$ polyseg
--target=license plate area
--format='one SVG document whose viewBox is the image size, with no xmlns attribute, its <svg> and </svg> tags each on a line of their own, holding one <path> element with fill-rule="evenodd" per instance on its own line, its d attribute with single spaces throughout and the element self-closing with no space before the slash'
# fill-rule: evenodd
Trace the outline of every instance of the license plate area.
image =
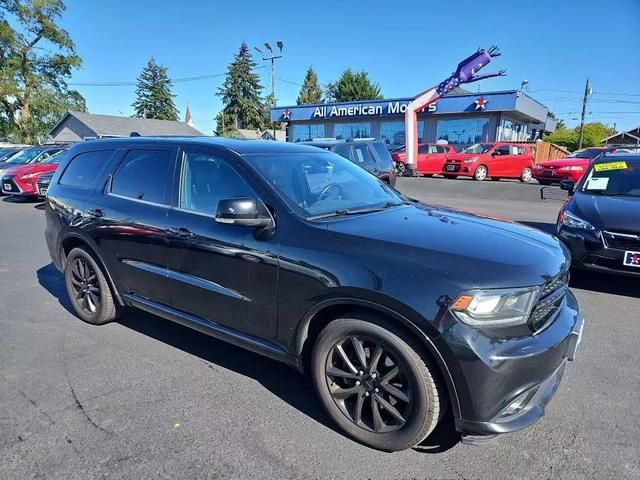
<svg viewBox="0 0 640 480">
<path fill-rule="evenodd" d="M 454 164 L 447 164 L 446 167 L 446 171 L 456 171 L 456 165 Z"/>
<path fill-rule="evenodd" d="M 545 170 L 544 172 L 543 170 L 543 177 L 551 177 L 553 176 L 553 172 L 549 170 Z"/>
<path fill-rule="evenodd" d="M 623 261 L 623 265 L 631 267 L 640 268 L 640 251 L 625 251 L 625 253 Z"/>
</svg>

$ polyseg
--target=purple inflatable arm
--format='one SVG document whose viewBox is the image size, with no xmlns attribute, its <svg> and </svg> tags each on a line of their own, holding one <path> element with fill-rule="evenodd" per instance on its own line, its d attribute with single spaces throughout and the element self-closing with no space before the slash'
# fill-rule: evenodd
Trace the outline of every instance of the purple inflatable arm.
<svg viewBox="0 0 640 480">
<path fill-rule="evenodd" d="M 500 55 L 499 49 L 492 45 L 488 50 L 480 49 L 476 52 L 458 64 L 456 71 L 450 77 L 439 84 L 436 89 L 439 96 L 445 95 L 461 84 L 473 82 L 491 77 L 502 76 L 506 74 L 505 70 L 483 74 L 476 73 L 489 64 L 492 58 Z"/>
</svg>

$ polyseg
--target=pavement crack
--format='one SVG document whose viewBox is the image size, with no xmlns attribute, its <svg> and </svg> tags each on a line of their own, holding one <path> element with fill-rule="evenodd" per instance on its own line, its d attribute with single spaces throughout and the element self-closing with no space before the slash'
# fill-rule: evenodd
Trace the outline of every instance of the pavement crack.
<svg viewBox="0 0 640 480">
<path fill-rule="evenodd" d="M 66 379 L 73 399 L 75 404 L 76 408 L 81 411 L 83 415 L 90 424 L 97 429 L 109 435 L 113 435 L 114 433 L 102 427 L 95 422 L 88 413 L 79 399 L 71 381 L 68 369 L 67 361 L 66 342 L 66 332 L 63 338 L 62 347 L 63 365 Z"/>
</svg>

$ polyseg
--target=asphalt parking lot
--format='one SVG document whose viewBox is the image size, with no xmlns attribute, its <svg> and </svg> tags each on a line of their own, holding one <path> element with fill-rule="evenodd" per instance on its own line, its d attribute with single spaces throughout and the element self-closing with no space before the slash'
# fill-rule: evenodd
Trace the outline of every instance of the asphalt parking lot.
<svg viewBox="0 0 640 480">
<path fill-rule="evenodd" d="M 62 275 L 51 265 L 43 236 L 44 221 L 41 206 L 35 202 L 15 202 L 3 196 L 0 205 L 0 478 L 275 478 L 416 479 L 555 478 L 640 478 L 640 419 L 636 407 L 640 390 L 640 314 L 640 280 L 575 272 L 571 283 L 587 321 L 582 344 L 544 418 L 536 426 L 481 446 L 463 445 L 445 431 L 415 450 L 389 454 L 363 447 L 336 431 L 314 397 L 310 381 L 292 369 L 140 311 L 129 311 L 120 322 L 94 328 L 71 315 Z M 522 222 L 552 232 L 562 192 L 553 190 L 556 200 L 539 201 L 539 185 L 505 181 L 497 182 L 413 178 L 399 179 L 397 187 L 414 198 Z"/>
</svg>

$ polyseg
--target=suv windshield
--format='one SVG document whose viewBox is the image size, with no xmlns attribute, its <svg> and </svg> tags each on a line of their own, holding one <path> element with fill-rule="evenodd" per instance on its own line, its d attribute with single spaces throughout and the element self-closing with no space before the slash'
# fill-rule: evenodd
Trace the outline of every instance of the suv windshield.
<svg viewBox="0 0 640 480">
<path fill-rule="evenodd" d="M 336 214 L 363 213 L 402 204 L 404 201 L 400 194 L 366 171 L 343 157 L 333 153 L 320 151 L 316 153 L 278 154 L 253 154 L 243 156 L 277 191 L 296 212 L 305 218 Z"/>
<path fill-rule="evenodd" d="M 590 169 L 583 184 L 581 191 L 594 194 L 607 195 L 615 195 L 640 196 L 640 157 L 634 157 L 627 159 L 619 159 L 593 164 Z"/>
<path fill-rule="evenodd" d="M 483 154 L 489 151 L 494 145 L 489 143 L 483 143 L 479 144 L 475 144 L 468 147 L 464 149 L 461 153 L 478 154 Z"/>
<path fill-rule="evenodd" d="M 6 161 L 5 163 L 18 164 L 27 164 L 32 162 L 38 155 L 45 150 L 41 148 L 29 148 L 19 152 Z"/>
<path fill-rule="evenodd" d="M 53 153 L 45 159 L 39 163 L 46 164 L 59 163 L 61 160 L 61 155 L 67 150 L 61 150 Z"/>
<path fill-rule="evenodd" d="M 588 158 L 592 159 L 596 157 L 601 153 L 604 151 L 601 149 L 584 149 L 586 150 L 577 151 L 572 153 L 565 158 Z"/>
</svg>

